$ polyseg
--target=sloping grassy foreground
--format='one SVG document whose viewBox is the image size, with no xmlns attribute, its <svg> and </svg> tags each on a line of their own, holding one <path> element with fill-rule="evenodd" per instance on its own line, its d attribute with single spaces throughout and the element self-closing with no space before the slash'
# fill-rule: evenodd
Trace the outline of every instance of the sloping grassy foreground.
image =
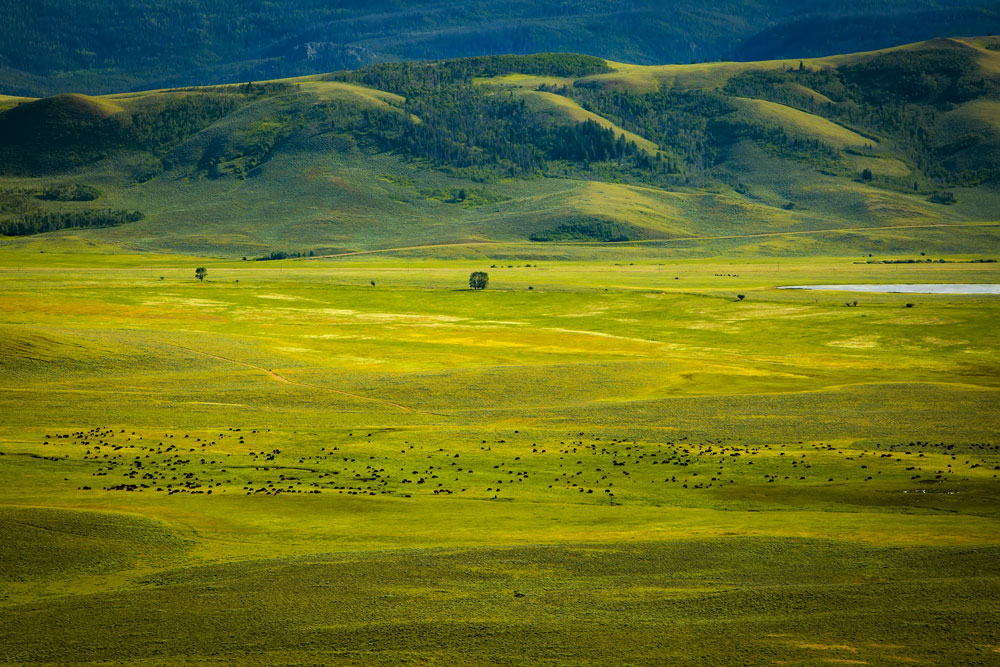
<svg viewBox="0 0 1000 667">
<path fill-rule="evenodd" d="M 518 246 L 430 248 L 340 258 L 258 263 L 148 255 L 101 255 L 105 248 L 67 243 L 39 253 L 26 243 L 0 256 L 0 662 L 7 664 L 301 664 L 470 665 L 995 664 L 1000 647 L 998 391 L 996 297 L 777 291 L 776 285 L 841 282 L 996 282 L 996 266 L 954 255 L 932 264 L 867 264 L 881 257 L 798 260 L 666 260 L 661 247 L 557 245 L 528 262 Z M 478 293 L 464 288 L 471 270 L 489 270 L 490 288 Z M 196 265 L 209 268 L 204 284 L 193 279 Z"/>
<path fill-rule="evenodd" d="M 996 612 L 997 580 L 985 571 L 999 554 L 994 550 L 864 548 L 826 541 L 731 538 L 609 545 L 584 543 L 560 546 L 372 552 L 198 567 L 147 575 L 128 590 L 56 598 L 42 607 L 16 606 L 2 631 L 6 654 L 14 658 L 53 662 L 134 662 L 138 664 L 220 664 L 233 661 L 281 664 L 466 664 L 470 665 L 659 664 L 855 664 L 991 664 L 996 626 L 983 615 Z"/>
</svg>

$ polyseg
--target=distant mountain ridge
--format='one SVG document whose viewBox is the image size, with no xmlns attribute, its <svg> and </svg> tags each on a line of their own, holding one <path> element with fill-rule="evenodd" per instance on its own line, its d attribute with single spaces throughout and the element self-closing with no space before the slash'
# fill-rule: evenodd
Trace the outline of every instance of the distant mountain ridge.
<svg viewBox="0 0 1000 667">
<path fill-rule="evenodd" d="M 796 58 L 870 50 L 947 34 L 966 35 L 1000 31 L 1000 7 L 981 0 L 886 0 L 882 2 L 830 1 L 817 10 L 789 0 L 759 0 L 753 3 L 724 0 L 701 6 L 679 0 L 580 1 L 522 0 L 500 3 L 477 0 L 387 0 L 324 2 L 317 0 L 289 0 L 282 2 L 219 0 L 0 0 L 0 93 L 35 96 L 67 92 L 98 94 L 116 91 L 267 79 L 354 68 L 378 62 L 514 53 L 575 52 L 636 64 L 686 63 L 700 61 Z"/>
</svg>

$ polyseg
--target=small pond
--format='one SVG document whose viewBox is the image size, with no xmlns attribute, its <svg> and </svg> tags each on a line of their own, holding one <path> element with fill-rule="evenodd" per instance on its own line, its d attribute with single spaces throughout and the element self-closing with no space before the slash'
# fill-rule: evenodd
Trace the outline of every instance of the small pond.
<svg viewBox="0 0 1000 667">
<path fill-rule="evenodd" d="M 779 289 L 792 289 L 883 293 L 912 293 L 935 294 L 1000 294 L 1000 284 L 971 284 L 949 283 L 947 284 L 860 284 L 780 286 Z"/>
</svg>

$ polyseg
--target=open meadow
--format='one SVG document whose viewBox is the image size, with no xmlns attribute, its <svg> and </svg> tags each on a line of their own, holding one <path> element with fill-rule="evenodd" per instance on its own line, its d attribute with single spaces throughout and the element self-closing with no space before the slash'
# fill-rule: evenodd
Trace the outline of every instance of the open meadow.
<svg viewBox="0 0 1000 667">
<path fill-rule="evenodd" d="M 17 242 L 0 252 L 0 664 L 571 665 L 996 665 L 1000 659 L 1000 297 L 993 295 L 868 294 L 777 290 L 777 286 L 832 283 L 1000 283 L 1000 264 L 967 261 L 984 255 L 946 255 L 947 263 L 868 264 L 868 256 L 681 258 L 657 244 L 471 244 L 271 262 L 136 253 L 65 235 L 47 243 Z M 488 289 L 468 290 L 469 272 L 488 271 Z"/>
</svg>

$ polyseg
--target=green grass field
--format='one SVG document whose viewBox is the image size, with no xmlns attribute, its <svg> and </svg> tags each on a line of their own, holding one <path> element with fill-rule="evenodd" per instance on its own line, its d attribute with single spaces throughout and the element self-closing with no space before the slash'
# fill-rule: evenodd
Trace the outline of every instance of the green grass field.
<svg viewBox="0 0 1000 667">
<path fill-rule="evenodd" d="M 704 253 L 731 253 L 730 258 L 682 258 L 683 244 L 480 244 L 414 248 L 328 258 L 259 262 L 123 252 L 94 234 L 29 237 L 0 249 L 0 662 L 7 664 L 670 665 L 994 665 L 1000 657 L 1000 467 L 997 297 L 782 291 L 777 285 L 874 282 L 998 282 L 998 265 L 967 262 L 982 255 L 947 254 L 948 263 L 868 264 L 868 255 L 773 259 L 721 239 L 699 242 Z M 946 245 L 948 229 L 904 233 L 907 244 Z M 472 270 L 490 272 L 487 291 L 466 289 Z M 209 269 L 204 283 L 193 278 L 197 265 Z"/>
</svg>

